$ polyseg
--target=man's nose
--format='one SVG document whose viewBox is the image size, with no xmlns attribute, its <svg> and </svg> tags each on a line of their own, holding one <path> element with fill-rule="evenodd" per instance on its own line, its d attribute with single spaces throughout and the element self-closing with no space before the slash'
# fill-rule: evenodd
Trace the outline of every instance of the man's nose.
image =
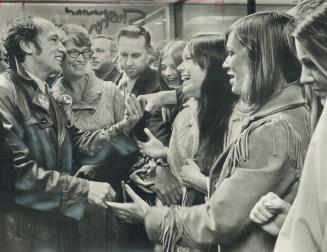
<svg viewBox="0 0 327 252">
<path fill-rule="evenodd" d="M 177 66 L 177 71 L 181 73 L 184 69 L 184 62 L 183 62 Z"/>
<path fill-rule="evenodd" d="M 66 53 L 66 49 L 64 45 L 59 41 L 58 44 L 58 51 L 63 52 L 61 53 Z"/>
<path fill-rule="evenodd" d="M 132 65 L 134 63 L 131 57 L 129 57 L 131 56 L 127 57 L 126 61 L 126 65 Z"/>
</svg>

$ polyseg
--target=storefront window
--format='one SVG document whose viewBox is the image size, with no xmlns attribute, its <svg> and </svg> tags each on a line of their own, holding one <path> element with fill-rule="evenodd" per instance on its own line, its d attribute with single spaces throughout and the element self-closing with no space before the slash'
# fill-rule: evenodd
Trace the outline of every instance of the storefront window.
<svg viewBox="0 0 327 252">
<path fill-rule="evenodd" d="M 48 19 L 58 26 L 69 23 L 79 24 L 86 28 L 92 37 L 101 34 L 115 37 L 121 28 L 132 23 L 138 23 L 142 25 L 151 32 L 154 46 L 158 44 L 162 41 L 169 40 L 170 36 L 170 31 L 167 19 L 168 4 L 108 4 L 96 3 L 98 4 L 76 3 L 65 4 L 51 3 L 3 3 L 0 8 L 0 19 L 1 23 L 0 36 L 4 36 L 11 20 L 22 15 L 29 16 L 40 17 Z"/>
<path fill-rule="evenodd" d="M 225 32 L 228 27 L 239 18 L 247 14 L 247 8 L 246 4 L 222 4 L 219 3 L 215 4 L 185 4 L 183 11 L 183 37 L 186 41 L 199 34 L 204 33 L 217 33 L 221 34 Z"/>
</svg>

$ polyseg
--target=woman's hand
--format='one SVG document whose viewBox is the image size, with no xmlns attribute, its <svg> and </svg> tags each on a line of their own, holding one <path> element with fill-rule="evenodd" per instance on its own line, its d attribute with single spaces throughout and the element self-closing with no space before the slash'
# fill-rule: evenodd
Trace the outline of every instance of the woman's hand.
<svg viewBox="0 0 327 252">
<path fill-rule="evenodd" d="M 134 94 L 131 94 L 125 101 L 125 109 L 126 107 L 124 118 L 120 123 L 120 127 L 124 130 L 125 133 L 129 133 L 129 132 L 138 122 L 143 116 L 144 111 L 140 102 L 139 102 Z"/>
<path fill-rule="evenodd" d="M 126 223 L 143 223 L 147 209 L 149 208 L 149 205 L 133 191 L 130 187 L 130 186 L 125 184 L 125 189 L 128 195 L 129 195 L 133 202 L 129 203 L 120 203 L 107 201 L 106 204 L 110 207 L 111 207 L 115 215 L 121 222 Z"/>
<path fill-rule="evenodd" d="M 196 163 L 191 159 L 185 159 L 184 164 L 181 168 L 181 170 L 180 174 L 182 182 L 186 187 L 193 188 L 206 194 L 208 193 L 207 186 L 207 177 L 203 174 L 201 173 L 200 169 Z"/>
<path fill-rule="evenodd" d="M 140 152 L 145 154 L 153 158 L 166 158 L 167 156 L 167 147 L 164 146 L 161 141 L 156 138 L 151 132 L 149 129 L 145 128 L 144 131 L 148 137 L 150 139 L 146 142 L 137 141 L 138 147 L 140 148 Z"/>
<path fill-rule="evenodd" d="M 291 205 L 287 202 L 279 198 L 276 194 L 270 192 L 262 197 L 256 204 L 253 208 L 250 214 L 250 219 L 254 222 L 258 224 L 263 230 L 270 234 L 277 236 L 281 228 L 290 209 Z"/>
<path fill-rule="evenodd" d="M 143 95 L 141 95 L 137 97 L 138 99 L 142 104 L 145 109 L 145 111 L 152 113 L 162 106 L 170 104 L 177 104 L 176 90 L 170 90 L 168 91 L 162 91 L 155 93 Z"/>
<path fill-rule="evenodd" d="M 169 205 L 167 206 L 179 204 L 181 200 L 183 193 L 182 188 L 179 182 L 171 172 L 169 168 L 165 167 L 157 166 L 156 170 L 155 185 L 155 190 L 157 195 L 160 199 L 164 205 Z"/>
</svg>

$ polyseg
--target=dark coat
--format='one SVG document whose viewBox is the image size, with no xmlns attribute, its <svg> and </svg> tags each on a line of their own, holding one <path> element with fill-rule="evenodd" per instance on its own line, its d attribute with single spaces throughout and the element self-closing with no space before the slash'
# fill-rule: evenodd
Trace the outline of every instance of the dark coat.
<svg viewBox="0 0 327 252">
<path fill-rule="evenodd" d="M 69 129 L 63 109 L 58 106 L 51 95 L 42 93 L 33 80 L 22 77 L 15 72 L 9 71 L 0 75 L 0 112 L 3 119 L 5 137 L 13 152 L 14 166 L 16 174 L 15 183 L 15 205 L 12 211 L 6 214 L 1 230 L 5 230 L 5 235 L 0 237 L 1 250 L 10 252 L 29 251 L 55 251 L 77 251 L 79 244 L 76 222 L 83 214 L 87 199 L 87 195 L 89 190 L 88 181 L 72 176 L 73 147 L 83 152 L 92 154 L 106 143 L 106 137 L 102 131 L 84 133 L 73 127 Z"/>
<path fill-rule="evenodd" d="M 13 159 L 12 152 L 9 146 L 5 140 L 5 133 L 3 127 L 2 119 L 0 117 L 0 173 L 0 209 L 4 201 L 12 199 L 14 191 L 14 185 L 15 173 L 13 165 Z"/>
<path fill-rule="evenodd" d="M 146 141 L 147 137 L 144 132 L 144 128 L 149 128 L 152 133 L 160 140 L 166 145 L 168 145 L 170 136 L 167 132 L 166 127 L 163 122 L 161 112 L 161 108 L 155 112 L 150 114 L 146 111 L 143 117 L 134 128 L 131 133 L 133 135 L 137 138 L 142 141 Z M 156 71 L 148 67 L 144 71 L 139 77 L 136 81 L 132 91 L 136 96 L 158 92 L 160 91 L 160 88 L 158 80 Z"/>
<path fill-rule="evenodd" d="M 104 74 L 104 76 L 96 76 L 99 78 L 105 81 L 110 81 L 116 84 L 117 85 L 119 81 L 122 76 L 122 73 L 118 70 L 119 69 L 115 66 L 112 70 Z"/>
</svg>

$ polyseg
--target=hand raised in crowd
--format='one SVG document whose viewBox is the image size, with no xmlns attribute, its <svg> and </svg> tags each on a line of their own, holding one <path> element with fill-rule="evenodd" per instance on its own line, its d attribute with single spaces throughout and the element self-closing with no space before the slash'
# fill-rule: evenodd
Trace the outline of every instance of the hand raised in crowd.
<svg viewBox="0 0 327 252">
<path fill-rule="evenodd" d="M 120 124 L 120 125 L 124 130 L 127 133 L 134 127 L 143 116 L 144 110 L 140 102 L 139 102 L 134 94 L 131 94 L 125 101 L 125 106 L 126 110 L 125 111 L 125 115 L 123 120 Z"/>
<path fill-rule="evenodd" d="M 181 203 L 180 202 L 183 194 L 181 184 L 180 186 L 179 182 L 171 172 L 169 168 L 165 167 L 157 166 L 156 170 L 155 185 L 155 190 L 158 196 L 164 205 L 168 205 L 168 206 Z"/>
<path fill-rule="evenodd" d="M 160 101 L 159 96 L 159 91 L 158 93 L 146 94 L 138 96 L 137 98 L 142 104 L 145 110 L 146 111 L 152 113 L 162 105 L 158 103 Z"/>
<path fill-rule="evenodd" d="M 289 203 L 279 198 L 279 196 L 271 192 L 262 197 L 256 204 L 253 208 L 250 214 L 250 219 L 254 222 L 258 224 L 263 230 L 270 234 L 277 236 L 291 207 Z"/>
<path fill-rule="evenodd" d="M 107 205 L 104 203 L 107 201 L 112 201 L 114 200 L 116 196 L 116 192 L 114 190 L 110 185 L 111 184 L 101 182 L 89 181 L 89 183 L 88 202 L 91 204 L 97 205 L 104 208 L 107 208 Z"/>
<path fill-rule="evenodd" d="M 133 191 L 130 187 L 130 186 L 125 184 L 125 189 L 128 195 L 129 195 L 133 202 L 125 203 L 110 202 L 106 202 L 107 205 L 112 208 L 113 211 L 115 215 L 121 222 L 126 223 L 143 223 L 145 215 L 146 212 L 149 207 L 149 205 Z"/>
<path fill-rule="evenodd" d="M 166 158 L 167 156 L 167 147 L 164 146 L 161 141 L 156 138 L 147 127 L 146 129 L 145 127 L 144 131 L 148 137 L 150 139 L 146 142 L 137 141 L 138 147 L 140 148 L 140 152 L 145 154 L 153 158 Z"/>
<path fill-rule="evenodd" d="M 165 105 L 170 104 L 176 104 L 177 102 L 176 91 L 174 90 L 171 90 L 167 91 L 161 91 L 156 93 L 141 95 L 136 98 L 142 103 L 142 104 L 145 110 L 145 111 L 153 113 L 155 111 L 159 108 Z"/>
<path fill-rule="evenodd" d="M 207 177 L 202 173 L 201 173 L 200 169 L 196 163 L 191 159 L 185 159 L 184 164 L 181 168 L 180 177 L 181 175 L 182 182 L 186 187 L 193 188 L 206 194 L 208 193 L 207 184 Z"/>
</svg>

